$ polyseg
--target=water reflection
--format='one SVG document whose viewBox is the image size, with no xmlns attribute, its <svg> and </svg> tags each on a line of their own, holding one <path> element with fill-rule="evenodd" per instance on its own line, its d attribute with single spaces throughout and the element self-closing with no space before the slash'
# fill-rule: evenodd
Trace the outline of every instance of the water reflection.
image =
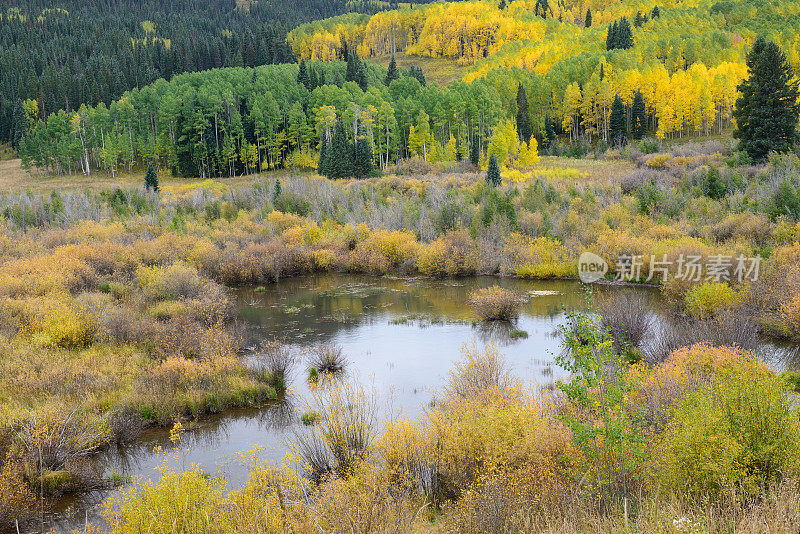
<svg viewBox="0 0 800 534">
<path fill-rule="evenodd" d="M 325 275 L 284 280 L 263 290 L 249 288 L 233 291 L 241 321 L 246 324 L 247 344 L 255 349 L 264 340 L 278 339 L 288 344 L 298 361 L 287 380 L 292 387 L 285 399 L 258 409 L 236 410 L 191 425 L 182 442 L 181 463 L 198 463 L 210 474 L 224 473 L 231 487 L 245 482 L 248 470 L 238 453 L 260 447 L 259 458 L 279 462 L 300 425 L 299 419 L 308 395 L 306 351 L 318 343 L 333 343 L 342 347 L 349 363 L 348 373 L 370 383 L 380 395 L 382 415 L 417 415 L 425 409 L 437 388 L 441 387 L 465 343 L 496 344 L 518 376 L 528 384 L 548 387 L 564 374 L 553 362 L 560 347 L 558 328 L 569 312 L 585 309 L 585 294 L 578 283 L 569 281 L 531 281 L 477 277 L 463 280 Z M 153 477 L 158 473 L 153 469 L 163 461 L 153 451 L 156 446 L 169 447 L 168 433 L 162 429 L 148 431 L 138 442 L 111 447 L 97 459 L 108 473 Z M 475 317 L 465 303 L 471 291 L 496 284 L 529 295 L 516 323 L 475 323 Z M 96 515 L 95 507 L 108 494 L 97 491 L 63 503 L 59 512 L 48 519 L 57 530 L 65 531 Z M 800 363 L 799 351 L 765 342 L 762 347 L 765 361 L 778 368 Z M 659 292 L 651 288 L 636 288 L 646 296 L 661 325 L 669 319 Z M 528 337 L 511 337 L 514 330 L 524 331 Z M 74 519 L 63 510 L 69 505 L 74 513 Z M 601 293 L 618 289 L 603 287 L 596 289 Z M 38 525 L 28 531 L 38 531 Z"/>
</svg>

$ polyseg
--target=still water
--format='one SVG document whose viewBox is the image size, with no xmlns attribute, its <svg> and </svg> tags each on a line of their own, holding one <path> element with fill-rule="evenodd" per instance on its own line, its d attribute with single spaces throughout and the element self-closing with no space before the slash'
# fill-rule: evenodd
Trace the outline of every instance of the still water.
<svg viewBox="0 0 800 534">
<path fill-rule="evenodd" d="M 203 420 L 183 435 L 179 460 L 171 465 L 181 468 L 195 462 L 210 474 L 225 474 L 230 488 L 244 483 L 248 471 L 240 453 L 259 447 L 258 458 L 279 463 L 296 433 L 302 429 L 300 418 L 307 395 L 307 350 L 323 342 L 339 345 L 348 359 L 347 374 L 376 390 L 382 417 L 421 414 L 444 384 L 464 345 L 496 345 L 520 379 L 532 386 L 548 386 L 563 375 L 553 360 L 560 348 L 558 329 L 569 312 L 585 308 L 586 296 L 580 284 L 570 281 L 532 281 L 483 277 L 457 280 L 326 275 L 288 279 L 267 287 L 235 290 L 234 296 L 249 347 L 255 350 L 261 341 L 276 339 L 290 345 L 296 360 L 286 399 L 263 408 L 231 411 Z M 109 448 L 96 461 L 106 473 L 157 479 L 163 459 L 153 451 L 158 446 L 170 448 L 167 430 L 149 430 L 137 442 Z M 479 324 L 466 302 L 471 291 L 497 284 L 530 296 L 515 324 Z M 97 507 L 110 493 L 100 490 L 64 502 L 58 511 L 46 517 L 46 527 L 65 532 L 97 516 Z M 659 321 L 669 320 L 658 291 L 650 288 L 635 288 L 647 296 Z M 782 348 L 765 344 L 765 353 L 774 357 Z M 512 338 L 513 329 L 525 331 L 528 338 Z M 27 529 L 30 533 L 41 530 L 38 521 Z M 599 292 L 619 289 L 600 287 Z"/>
</svg>

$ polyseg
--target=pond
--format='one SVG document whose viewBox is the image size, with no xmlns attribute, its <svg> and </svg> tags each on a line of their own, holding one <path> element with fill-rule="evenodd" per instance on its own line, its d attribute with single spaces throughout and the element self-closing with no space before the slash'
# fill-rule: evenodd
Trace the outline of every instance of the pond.
<svg viewBox="0 0 800 534">
<path fill-rule="evenodd" d="M 297 360 L 289 382 L 290 390 L 284 400 L 262 408 L 231 411 L 205 419 L 183 435 L 178 467 L 196 463 L 211 474 L 224 474 L 231 488 L 247 480 L 246 462 L 238 454 L 259 447 L 258 458 L 279 463 L 297 431 L 303 428 L 299 420 L 308 394 L 307 350 L 323 342 L 339 345 L 347 358 L 347 373 L 376 390 L 382 416 L 419 415 L 442 386 L 465 344 L 495 344 L 521 380 L 530 385 L 547 386 L 564 375 L 553 360 L 560 349 L 558 329 L 569 312 L 585 308 L 585 293 L 580 284 L 572 281 L 531 281 L 508 278 L 479 277 L 457 280 L 326 275 L 288 279 L 264 288 L 244 288 L 234 292 L 248 347 L 255 349 L 262 340 L 277 339 L 289 345 Z M 158 446 L 171 447 L 166 429 L 151 429 L 136 442 L 109 448 L 95 459 L 104 472 L 156 478 L 163 459 L 153 451 Z M 479 324 L 466 302 L 471 291 L 497 284 L 530 296 L 514 325 L 501 323 Z M 97 491 L 64 500 L 45 520 L 45 528 L 65 532 L 97 517 L 97 505 L 109 496 L 108 491 Z M 785 368 L 788 349 L 765 342 L 759 352 L 775 368 Z M 660 324 L 670 320 L 657 288 L 635 288 L 648 299 Z M 28 526 L 27 532 L 40 532 L 39 521 Z M 600 286 L 597 292 L 618 291 L 615 287 Z M 527 332 L 527 337 L 512 336 L 513 329 Z"/>
</svg>

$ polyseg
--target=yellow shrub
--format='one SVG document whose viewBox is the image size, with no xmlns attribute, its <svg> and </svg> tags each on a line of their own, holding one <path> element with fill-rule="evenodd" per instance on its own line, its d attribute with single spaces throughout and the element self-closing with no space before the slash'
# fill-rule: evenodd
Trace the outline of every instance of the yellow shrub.
<svg viewBox="0 0 800 534">
<path fill-rule="evenodd" d="M 670 154 L 656 154 L 646 161 L 646 165 L 652 168 L 660 169 L 668 165 L 671 158 Z"/>
<path fill-rule="evenodd" d="M 724 309 L 739 303 L 742 301 L 742 295 L 729 285 L 723 282 L 708 282 L 695 286 L 687 291 L 684 298 L 687 312 L 698 318 L 707 318 L 715 315 Z"/>
<path fill-rule="evenodd" d="M 453 230 L 429 244 L 421 247 L 418 254 L 417 267 L 424 274 L 434 276 L 457 276 L 473 274 L 477 271 L 479 263 L 479 252 L 474 242 L 466 230 Z"/>
<path fill-rule="evenodd" d="M 94 340 L 98 330 L 98 325 L 94 316 L 82 310 L 66 296 L 58 298 L 39 297 L 27 300 L 23 305 L 24 329 L 39 346 L 58 346 L 71 349 L 85 347 L 91 344 Z"/>
</svg>

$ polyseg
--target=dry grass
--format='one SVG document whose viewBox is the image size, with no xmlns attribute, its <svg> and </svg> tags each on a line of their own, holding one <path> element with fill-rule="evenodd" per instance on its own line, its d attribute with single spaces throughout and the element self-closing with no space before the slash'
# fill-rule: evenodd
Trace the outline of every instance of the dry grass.
<svg viewBox="0 0 800 534">
<path fill-rule="evenodd" d="M 468 302 L 473 309 L 483 321 L 488 321 L 497 320 L 508 321 L 516 318 L 523 301 L 523 296 L 514 291 L 505 289 L 495 285 L 491 287 L 478 290 L 470 294 Z"/>
<path fill-rule="evenodd" d="M 398 52 L 395 57 L 398 68 L 407 70 L 410 66 L 417 66 L 421 68 L 428 83 L 434 82 L 443 87 L 460 80 L 467 73 L 468 68 L 459 65 L 453 61 L 442 58 L 436 58 L 406 55 L 404 52 Z M 370 58 L 367 60 L 387 68 L 391 60 L 391 55 Z"/>
</svg>

